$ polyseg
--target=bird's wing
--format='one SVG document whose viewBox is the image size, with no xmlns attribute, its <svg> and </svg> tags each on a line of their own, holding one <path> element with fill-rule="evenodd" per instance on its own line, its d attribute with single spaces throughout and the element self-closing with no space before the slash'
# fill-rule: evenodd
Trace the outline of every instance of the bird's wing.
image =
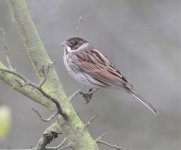
<svg viewBox="0 0 181 150">
<path fill-rule="evenodd" d="M 83 72 L 88 74 L 96 80 L 97 80 L 106 84 L 113 87 L 120 88 L 123 86 L 127 86 L 127 85 L 131 86 L 131 85 L 126 79 L 119 71 L 116 67 L 112 65 L 112 63 L 108 60 L 109 59 L 97 50 L 96 49 L 92 49 L 90 50 L 83 51 L 81 52 L 75 53 L 73 57 L 73 62 L 79 66 L 79 67 Z"/>
<path fill-rule="evenodd" d="M 138 94 L 134 88 L 129 82 L 120 72 L 116 67 L 112 65 L 112 63 L 108 60 L 109 59 L 97 50 L 95 49 L 90 49 L 92 50 L 87 50 L 82 52 L 78 51 L 80 52 L 74 54 L 74 60 L 73 58 L 74 63 L 78 65 L 80 69 L 80 70 L 94 78 L 94 79 L 107 85 L 110 86 L 118 88 L 122 88 L 129 92 L 147 107 L 155 114 L 158 114 L 157 110 L 153 107 L 153 105 L 140 95 Z"/>
</svg>

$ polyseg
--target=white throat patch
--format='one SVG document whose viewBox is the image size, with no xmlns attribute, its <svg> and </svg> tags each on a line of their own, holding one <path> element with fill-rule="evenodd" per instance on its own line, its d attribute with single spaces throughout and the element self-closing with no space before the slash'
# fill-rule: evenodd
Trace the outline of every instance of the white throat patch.
<svg viewBox="0 0 181 150">
<path fill-rule="evenodd" d="M 82 45 L 77 49 L 74 51 L 80 51 L 89 47 L 89 43 L 86 43 Z"/>
<path fill-rule="evenodd" d="M 86 43 L 82 45 L 77 49 L 71 50 L 72 49 L 68 46 L 65 47 L 65 50 L 69 53 L 80 51 L 89 47 L 89 43 Z"/>
<path fill-rule="evenodd" d="M 68 53 L 71 53 L 72 51 L 70 47 L 68 46 L 66 46 L 66 51 L 67 49 Z"/>
</svg>

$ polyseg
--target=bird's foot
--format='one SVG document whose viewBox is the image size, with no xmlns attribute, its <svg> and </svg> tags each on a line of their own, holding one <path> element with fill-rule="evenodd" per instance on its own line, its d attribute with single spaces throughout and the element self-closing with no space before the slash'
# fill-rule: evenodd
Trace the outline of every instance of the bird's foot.
<svg viewBox="0 0 181 150">
<path fill-rule="evenodd" d="M 93 95 L 93 93 L 86 93 L 80 92 L 80 93 L 83 97 L 86 102 L 86 104 L 90 102 Z"/>
<path fill-rule="evenodd" d="M 90 102 L 92 98 L 93 94 L 95 91 L 94 89 L 89 89 L 87 93 L 85 93 L 81 91 L 79 92 L 83 97 L 86 102 L 86 104 Z"/>
</svg>

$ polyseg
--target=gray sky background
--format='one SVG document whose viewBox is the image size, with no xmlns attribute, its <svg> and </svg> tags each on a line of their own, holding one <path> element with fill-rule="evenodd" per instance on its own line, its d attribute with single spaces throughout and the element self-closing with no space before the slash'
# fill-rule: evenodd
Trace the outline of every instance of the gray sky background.
<svg viewBox="0 0 181 150">
<path fill-rule="evenodd" d="M 95 94 L 90 104 L 86 104 L 80 96 L 76 97 L 73 103 L 74 109 L 78 112 L 80 117 L 84 122 L 97 113 L 98 117 L 89 128 L 90 134 L 95 138 L 108 130 L 110 134 L 104 138 L 114 144 L 134 150 L 179 150 L 181 141 L 180 135 L 181 131 L 180 112 L 180 102 L 179 71 L 180 47 L 179 0 L 104 0 L 76 0 L 55 0 L 51 1 L 45 0 L 27 0 L 28 7 L 41 38 L 52 60 L 57 60 L 55 66 L 68 96 L 82 86 L 72 79 L 67 73 L 63 64 L 63 49 L 58 43 L 73 35 L 77 35 L 76 30 L 79 16 L 83 17 L 80 31 L 82 36 L 89 40 L 93 45 L 107 56 L 112 62 L 119 69 L 144 97 L 148 98 L 151 103 L 157 108 L 160 114 L 155 117 L 152 113 L 133 97 L 128 94 L 118 90 L 112 89 L 101 90 Z M 7 138 L 0 142 L 0 148 L 28 148 L 35 145 L 42 133 L 50 123 L 44 124 L 30 108 L 35 108 L 48 117 L 50 114 L 46 109 L 38 105 L 27 98 L 9 88 L 5 83 L 0 82 L 0 105 L 8 105 L 12 111 L 12 126 L 9 134 Z M 12 62 L 17 71 L 23 74 L 35 82 L 37 82 L 32 67 L 14 24 L 13 23 L 8 8 L 7 1 L 3 0 L 0 3 L 0 27 L 4 28 Z M 0 36 L 0 60 L 6 60 L 2 48 L 3 43 Z M 100 149 L 109 150 L 106 146 L 100 146 Z M 59 143 L 62 137 L 60 137 L 53 145 Z"/>
</svg>

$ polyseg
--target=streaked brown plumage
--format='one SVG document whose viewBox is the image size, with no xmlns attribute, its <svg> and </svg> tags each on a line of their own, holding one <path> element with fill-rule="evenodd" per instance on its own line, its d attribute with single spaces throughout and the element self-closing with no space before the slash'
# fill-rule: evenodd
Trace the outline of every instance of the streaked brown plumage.
<svg viewBox="0 0 181 150">
<path fill-rule="evenodd" d="M 106 56 L 105 56 L 100 52 L 91 46 L 88 41 L 82 38 L 78 37 L 71 37 L 61 44 L 64 46 L 64 63 L 70 75 L 71 75 L 77 80 L 88 87 L 94 89 L 98 89 L 102 87 L 112 87 L 116 88 L 123 89 L 130 93 L 139 100 L 146 106 L 155 114 L 159 113 L 157 111 L 147 100 L 137 93 L 135 89 L 129 82 L 120 72 L 108 59 Z"/>
</svg>

